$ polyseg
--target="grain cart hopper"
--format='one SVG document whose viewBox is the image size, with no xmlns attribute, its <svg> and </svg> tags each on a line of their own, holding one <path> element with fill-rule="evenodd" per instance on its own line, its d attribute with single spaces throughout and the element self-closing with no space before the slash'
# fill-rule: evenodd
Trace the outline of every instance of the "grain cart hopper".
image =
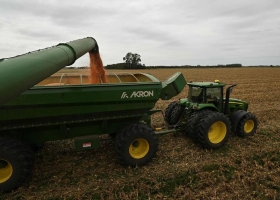
<svg viewBox="0 0 280 200">
<path fill-rule="evenodd" d="M 258 124 L 257 118 L 253 114 L 248 111 L 248 104 L 246 101 L 230 98 L 230 94 L 233 88 L 237 84 L 231 85 L 227 88 L 224 97 L 224 88 L 226 85 L 217 80 L 213 82 L 192 82 L 188 83 L 189 89 L 188 98 L 183 98 L 178 101 L 171 102 L 165 111 L 165 120 L 170 124 L 182 124 L 182 130 L 196 142 L 200 143 L 204 147 L 208 149 L 216 149 L 222 147 L 227 141 L 231 131 L 242 137 L 251 136 L 255 134 Z"/>
<path fill-rule="evenodd" d="M 125 79 L 116 75 L 115 80 L 124 80 L 117 83 L 112 82 L 103 84 L 90 84 L 47 86 L 33 86 L 62 68 L 75 62 L 77 58 L 90 51 L 98 54 L 98 47 L 96 41 L 92 38 L 85 38 L 45 49 L 14 57 L 0 60 L 0 191 L 10 191 L 20 186 L 31 174 L 33 163 L 33 152 L 30 147 L 39 147 L 48 141 L 68 139 L 73 139 L 75 149 L 80 150 L 98 148 L 100 144 L 100 135 L 108 134 L 114 137 L 117 157 L 122 164 L 131 166 L 144 165 L 151 161 L 156 153 L 158 146 L 156 134 L 151 127 L 151 114 L 158 112 L 152 110 L 158 99 L 169 99 L 181 92 L 186 84 L 184 77 L 180 72 L 175 74 L 163 82 L 148 74 L 143 73 L 127 75 Z M 166 133 L 162 131 L 157 134 Z"/>
</svg>

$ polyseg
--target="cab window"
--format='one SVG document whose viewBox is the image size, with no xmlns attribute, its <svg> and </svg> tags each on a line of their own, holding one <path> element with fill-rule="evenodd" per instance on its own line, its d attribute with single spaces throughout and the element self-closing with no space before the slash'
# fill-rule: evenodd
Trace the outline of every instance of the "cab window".
<svg viewBox="0 0 280 200">
<path fill-rule="evenodd" d="M 199 103 L 203 102 L 203 91 L 204 89 L 200 87 L 190 87 L 189 90 L 188 98 L 190 101 Z"/>
<path fill-rule="evenodd" d="M 207 88 L 206 93 L 207 103 L 214 103 L 217 107 L 217 103 L 218 104 L 220 100 L 222 100 L 221 96 L 222 94 L 222 88 L 218 87 L 220 88 Z"/>
</svg>

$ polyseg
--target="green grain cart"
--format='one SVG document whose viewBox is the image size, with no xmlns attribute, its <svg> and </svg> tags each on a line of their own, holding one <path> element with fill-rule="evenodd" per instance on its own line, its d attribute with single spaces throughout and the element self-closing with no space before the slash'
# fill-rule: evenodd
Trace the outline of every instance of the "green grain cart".
<svg viewBox="0 0 280 200">
<path fill-rule="evenodd" d="M 108 83 L 100 84 L 61 85 L 55 86 L 34 86 L 64 67 L 72 64 L 80 57 L 88 52 L 99 53 L 97 42 L 92 38 L 84 38 L 22 55 L 5 59 L 0 59 L 0 191 L 10 191 L 20 186 L 30 176 L 33 165 L 33 148 L 39 147 L 48 141 L 68 139 L 73 139 L 75 149 L 80 150 L 99 148 L 100 144 L 100 135 L 107 134 L 115 138 L 116 154 L 121 164 L 132 166 L 139 166 L 144 165 L 151 161 L 158 149 L 157 135 L 151 127 L 151 115 L 159 110 L 152 110 L 159 98 L 164 100 L 172 98 L 182 91 L 186 82 L 181 72 L 175 74 L 163 82 L 148 74 L 139 73 L 122 76 L 115 75 Z M 162 131 L 157 134 L 164 134 L 170 131 Z"/>
</svg>

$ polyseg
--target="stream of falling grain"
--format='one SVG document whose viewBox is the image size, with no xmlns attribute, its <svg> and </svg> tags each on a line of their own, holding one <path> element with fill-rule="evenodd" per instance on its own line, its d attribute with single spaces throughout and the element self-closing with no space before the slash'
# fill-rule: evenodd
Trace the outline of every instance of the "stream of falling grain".
<svg viewBox="0 0 280 200">
<path fill-rule="evenodd" d="M 90 83 L 107 83 L 105 72 L 103 65 L 103 63 L 99 53 L 93 53 L 89 52 L 90 62 Z"/>
</svg>

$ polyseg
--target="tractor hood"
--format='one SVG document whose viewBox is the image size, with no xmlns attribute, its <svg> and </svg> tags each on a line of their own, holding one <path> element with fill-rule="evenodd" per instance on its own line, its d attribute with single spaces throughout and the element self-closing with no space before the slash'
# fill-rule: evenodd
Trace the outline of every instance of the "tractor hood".
<svg viewBox="0 0 280 200">
<path fill-rule="evenodd" d="M 229 101 L 229 108 L 234 108 L 232 107 L 237 108 L 239 108 L 243 110 L 247 111 L 248 107 L 248 102 L 241 100 L 233 98 L 230 98 Z"/>
</svg>

